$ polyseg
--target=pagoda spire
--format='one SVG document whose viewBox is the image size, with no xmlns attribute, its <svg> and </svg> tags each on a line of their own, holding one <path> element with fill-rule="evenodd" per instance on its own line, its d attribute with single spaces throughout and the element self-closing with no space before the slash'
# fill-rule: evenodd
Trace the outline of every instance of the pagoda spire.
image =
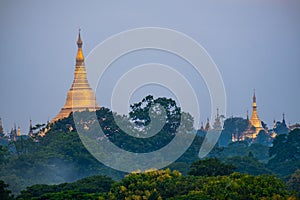
<svg viewBox="0 0 300 200">
<path fill-rule="evenodd" d="M 83 44 L 80 33 L 81 31 L 81 29 L 79 29 L 78 34 L 78 38 L 77 43 L 78 49 L 76 57 L 76 66 L 78 66 L 83 65 L 84 61 L 84 56 L 82 50 L 82 46 Z"/>
<path fill-rule="evenodd" d="M 29 132 L 28 136 L 29 135 L 31 138 L 33 135 L 33 131 L 32 120 L 30 119 Z"/>
<path fill-rule="evenodd" d="M 253 108 L 252 118 L 254 113 L 256 116 L 254 117 L 258 117 L 257 114 L 257 106 L 256 99 L 255 88 L 254 90 L 253 97 L 252 109 Z"/>
<path fill-rule="evenodd" d="M 84 62 L 84 57 L 82 49 L 83 42 L 82 41 L 80 31 L 81 31 L 79 28 L 77 44 L 78 48 L 78 49 L 76 57 L 76 65 L 74 75 L 74 79 L 71 87 L 67 95 L 67 97 L 66 102 L 64 106 L 55 118 L 52 119 L 51 122 L 52 123 L 60 119 L 62 119 L 68 117 L 71 112 L 80 111 L 86 111 L 84 110 L 93 111 L 97 110 L 100 108 L 98 104 L 97 103 L 94 92 L 90 87 L 89 83 L 88 83 L 86 70 Z"/>
<path fill-rule="evenodd" d="M 206 131 L 204 129 L 203 122 L 201 122 L 201 125 L 200 130 L 202 131 Z"/>
<path fill-rule="evenodd" d="M 81 30 L 79 27 L 78 34 L 78 38 L 77 42 L 78 48 L 82 48 L 82 45 L 83 43 L 81 39 L 81 35 L 80 34 Z"/>
<path fill-rule="evenodd" d="M 1 117 L 0 118 L 0 134 L 4 134 L 4 130 Z"/>
<path fill-rule="evenodd" d="M 205 131 L 209 131 L 211 129 L 210 126 L 209 118 L 207 118 L 207 122 L 205 127 Z"/>
<path fill-rule="evenodd" d="M 19 125 L 17 131 L 17 136 L 21 136 L 21 132 L 20 127 Z"/>
<path fill-rule="evenodd" d="M 259 132 L 259 131 L 263 129 L 261 122 L 261 121 L 258 116 L 257 109 L 257 104 L 256 99 L 255 88 L 254 90 L 253 98 L 252 109 L 252 115 L 250 121 L 251 125 L 255 127 L 256 129 L 256 130 L 255 134 L 254 139 L 256 136 Z"/>
<path fill-rule="evenodd" d="M 215 118 L 215 120 L 213 124 L 213 128 L 216 130 L 222 130 L 222 124 L 220 119 L 219 110 L 217 107 L 217 114 Z"/>
<path fill-rule="evenodd" d="M 255 90 L 254 88 L 253 99 L 253 103 L 256 103 L 256 99 Z"/>
<path fill-rule="evenodd" d="M 285 119 L 285 113 L 283 113 L 282 116 L 283 116 L 282 120 L 282 124 L 286 124 Z"/>
</svg>

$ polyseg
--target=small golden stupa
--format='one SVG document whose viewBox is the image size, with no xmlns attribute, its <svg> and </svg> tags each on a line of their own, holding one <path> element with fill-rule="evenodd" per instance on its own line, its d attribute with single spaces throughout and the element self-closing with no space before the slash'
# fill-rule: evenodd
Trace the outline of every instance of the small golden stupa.
<svg viewBox="0 0 300 200">
<path fill-rule="evenodd" d="M 252 115 L 250 119 L 250 121 L 251 125 L 255 127 L 255 132 L 252 137 L 252 138 L 256 138 L 258 134 L 261 130 L 264 130 L 264 127 L 263 129 L 261 121 L 258 116 L 257 110 L 256 97 L 255 92 L 254 90 L 253 100 L 252 111 Z"/>
</svg>

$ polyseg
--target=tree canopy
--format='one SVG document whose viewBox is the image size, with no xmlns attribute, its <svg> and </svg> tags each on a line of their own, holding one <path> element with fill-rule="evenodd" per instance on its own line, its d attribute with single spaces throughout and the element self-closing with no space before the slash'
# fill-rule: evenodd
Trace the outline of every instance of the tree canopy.
<svg viewBox="0 0 300 200">
<path fill-rule="evenodd" d="M 290 188 L 294 187 L 297 176 L 296 170 L 300 168 L 300 130 L 296 129 L 287 134 L 278 135 L 275 139 L 271 148 L 260 144 L 249 144 L 245 142 L 234 142 L 225 147 L 216 145 L 206 160 L 199 160 L 198 153 L 204 138 L 197 134 L 192 144 L 180 158 L 163 170 L 154 172 L 131 174 L 124 178 L 125 173 L 110 168 L 97 161 L 86 149 L 79 136 L 74 122 L 75 112 L 68 117 L 50 125 L 50 131 L 43 137 L 25 138 L 10 142 L 8 146 L 0 146 L 0 179 L 4 181 L 2 184 L 4 196 L 10 189 L 14 195 L 22 191 L 20 198 L 39 198 L 54 199 L 65 198 L 94 199 L 100 197 L 104 199 L 113 198 L 117 195 L 128 195 L 132 198 L 140 198 L 144 196 L 150 199 L 163 199 L 172 198 L 185 199 L 194 198 L 213 199 L 209 192 L 216 192 L 222 198 L 236 197 L 229 190 L 230 196 L 212 188 L 226 186 L 240 195 L 237 191 L 242 192 L 233 184 L 241 184 L 237 180 L 247 182 L 246 173 L 252 181 L 258 176 L 266 185 L 260 187 L 268 187 L 267 180 L 276 182 L 280 185 L 277 179 L 261 176 L 261 174 L 275 174 L 288 182 Z M 121 116 L 106 108 L 100 108 L 93 117 L 88 111 L 80 113 L 84 119 L 81 123 L 91 129 L 95 128 L 92 123 L 99 123 L 104 131 L 105 139 L 126 150 L 137 153 L 150 152 L 167 145 L 178 131 L 184 134 L 196 134 L 193 126 L 193 118 L 187 113 L 182 112 L 173 100 L 165 98 L 154 99 L 152 96 L 148 96 L 139 103 L 132 105 L 130 116 Z M 139 134 L 147 134 L 148 125 L 162 116 L 163 116 L 166 123 L 155 136 L 148 138 L 137 138 L 127 134 L 117 124 L 114 119 L 117 118 L 124 125 L 135 130 Z M 235 123 L 243 130 L 247 125 L 242 118 L 233 118 L 231 122 L 226 123 L 224 130 L 229 132 L 232 128 L 230 124 Z M 123 179 L 112 184 L 109 176 L 116 180 Z M 156 104 L 160 104 L 167 114 L 162 115 L 163 111 Z M 91 177 L 74 183 L 70 183 L 85 177 Z M 240 172 L 245 174 L 233 176 L 234 172 Z M 94 175 L 104 175 L 108 177 L 92 177 Z M 37 129 L 45 126 L 39 124 Z M 134 185 L 143 188 L 138 190 Z M 169 171 L 168 168 L 179 171 Z M 131 181 L 132 186 L 126 185 Z M 285 196 L 282 192 L 278 196 Z M 175 191 L 175 195 L 170 194 Z"/>
<path fill-rule="evenodd" d="M 300 129 L 295 129 L 287 134 L 281 134 L 277 136 L 274 140 L 273 145 L 269 150 L 269 153 L 272 158 L 269 162 L 267 166 L 277 174 L 279 174 L 283 177 L 293 173 L 294 172 L 298 169 L 300 168 Z"/>
<path fill-rule="evenodd" d="M 228 175 L 234 172 L 234 170 L 236 167 L 230 164 L 223 163 L 221 162 L 216 158 L 206 158 L 208 159 L 200 160 L 199 160 L 191 164 L 190 169 L 191 170 L 187 173 L 190 175 L 199 176 L 217 176 Z"/>
</svg>

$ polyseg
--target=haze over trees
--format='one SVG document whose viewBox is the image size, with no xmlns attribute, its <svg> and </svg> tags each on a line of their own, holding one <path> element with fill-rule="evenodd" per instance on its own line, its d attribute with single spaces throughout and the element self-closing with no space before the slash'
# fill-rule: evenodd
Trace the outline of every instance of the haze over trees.
<svg viewBox="0 0 300 200">
<path fill-rule="evenodd" d="M 132 173 L 123 178 L 119 181 L 114 182 L 109 178 L 102 176 L 95 176 L 87 178 L 71 183 L 65 183 L 57 185 L 35 185 L 27 188 L 21 192 L 17 199 L 108 199 L 112 200 L 127 199 L 151 199 L 155 200 L 164 199 L 241 199 L 285 199 L 291 196 L 284 183 L 279 179 L 273 176 L 267 175 L 262 175 L 256 176 L 237 173 L 235 172 L 225 176 L 212 176 L 208 174 L 204 176 L 182 176 L 180 172 L 167 170 L 157 170 L 140 173 Z M 194 164 L 202 168 L 203 163 L 198 162 Z M 224 167 L 223 163 L 216 162 L 222 166 Z"/>
<path fill-rule="evenodd" d="M 98 198 L 109 199 L 117 199 L 123 197 L 157 199 L 211 199 L 234 198 L 255 199 L 259 197 L 276 198 L 291 196 L 288 189 L 297 191 L 297 183 L 300 165 L 300 130 L 296 129 L 287 134 L 278 135 L 275 139 L 271 148 L 262 144 L 251 144 L 241 141 L 222 146 L 216 145 L 206 159 L 199 160 L 198 153 L 204 138 L 197 134 L 193 142 L 186 152 L 175 162 L 168 166 L 163 170 L 144 173 L 128 174 L 112 169 L 98 162 L 87 150 L 82 143 L 78 135 L 72 114 L 67 118 L 59 121 L 52 125 L 50 130 L 45 137 L 38 137 L 18 140 L 12 142 L 7 146 L 0 146 L 0 177 L 2 190 L 1 195 L 7 196 L 0 199 L 11 198 L 9 190 L 19 198 L 28 199 L 32 198 L 41 199 L 68 199 L 72 198 L 83 199 L 93 199 Z M 129 116 L 121 116 L 106 108 L 102 108 L 96 112 L 96 119 L 104 131 L 107 140 L 122 148 L 132 152 L 149 152 L 163 147 L 172 140 L 181 122 L 180 117 L 185 118 L 182 131 L 185 134 L 193 134 L 197 132 L 193 128 L 193 118 L 187 113 L 182 112 L 173 99 L 159 98 L 155 99 L 150 95 L 138 103 L 132 105 Z M 130 136 L 120 129 L 114 120 L 114 116 L 130 128 L 135 127 L 136 134 L 147 134 L 147 126 L 151 121 L 149 113 L 158 111 L 152 108 L 159 103 L 166 111 L 166 123 L 158 133 L 150 138 L 137 138 Z M 227 121 L 224 127 L 224 131 L 229 133 L 237 125 L 241 131 L 248 127 L 244 119 L 234 119 Z M 87 116 L 86 121 L 91 130 L 93 127 L 93 120 L 87 111 L 80 114 Z M 152 115 L 158 119 L 160 115 Z M 287 188 L 283 181 L 287 182 Z M 256 192 L 250 195 L 250 191 Z"/>
</svg>

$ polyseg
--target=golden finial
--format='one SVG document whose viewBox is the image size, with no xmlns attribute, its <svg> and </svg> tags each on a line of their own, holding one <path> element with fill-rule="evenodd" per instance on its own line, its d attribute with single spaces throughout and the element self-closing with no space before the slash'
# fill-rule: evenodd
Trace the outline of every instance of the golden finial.
<svg viewBox="0 0 300 200">
<path fill-rule="evenodd" d="M 255 90 L 254 88 L 253 98 L 253 102 L 256 102 L 256 97 Z"/>
<path fill-rule="evenodd" d="M 81 30 L 79 27 L 78 36 L 78 41 L 77 42 L 78 48 L 82 48 L 82 46 L 83 42 L 82 42 L 80 34 Z"/>
<path fill-rule="evenodd" d="M 82 45 L 83 43 L 81 39 L 81 35 L 80 34 L 81 30 L 79 27 L 78 38 L 77 44 L 78 46 L 78 50 L 76 58 L 76 65 L 79 66 L 77 65 L 82 65 L 84 61 L 84 57 L 82 51 Z"/>
</svg>

